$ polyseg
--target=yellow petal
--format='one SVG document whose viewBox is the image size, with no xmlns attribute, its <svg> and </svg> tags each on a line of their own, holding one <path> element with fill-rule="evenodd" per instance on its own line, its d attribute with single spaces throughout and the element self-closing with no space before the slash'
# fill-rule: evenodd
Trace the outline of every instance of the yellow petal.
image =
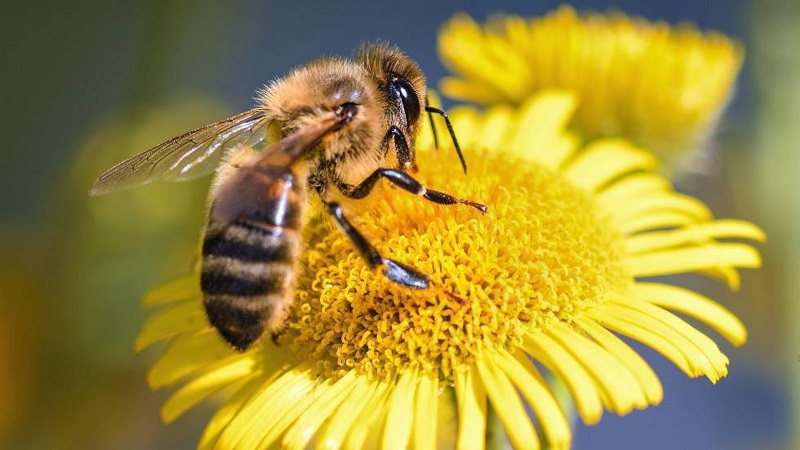
<svg viewBox="0 0 800 450">
<path fill-rule="evenodd" d="M 543 434 L 550 449 L 569 448 L 571 440 L 571 431 L 566 416 L 562 410 L 549 387 L 544 381 L 536 368 L 522 352 L 515 352 L 514 356 L 502 351 L 498 351 L 497 365 L 505 373 L 526 401 L 529 406 L 534 412 L 541 425 Z"/>
<path fill-rule="evenodd" d="M 547 333 L 557 341 L 578 360 L 594 379 L 598 387 L 604 391 L 605 404 L 610 410 L 622 415 L 629 413 L 633 408 L 641 409 L 648 406 L 643 390 L 633 375 L 629 372 L 625 366 L 599 345 L 580 335 L 564 324 L 554 323 L 548 329 Z"/>
<path fill-rule="evenodd" d="M 588 145 L 577 159 L 564 170 L 564 174 L 574 183 L 590 191 L 594 191 L 618 177 L 629 172 L 644 170 L 654 170 L 658 164 L 656 159 L 650 154 L 636 148 L 624 140 L 618 139 L 600 139 Z"/>
<path fill-rule="evenodd" d="M 693 377 L 706 375 L 713 383 L 726 374 L 728 360 L 718 349 L 714 344 L 700 337 L 700 333 L 695 330 L 696 336 L 675 322 L 680 320 L 673 316 L 674 321 L 652 311 L 642 311 L 642 302 L 627 302 L 623 303 L 611 303 L 605 306 L 605 312 L 625 322 L 624 329 L 614 329 L 619 333 L 627 335 L 638 340 L 639 336 L 633 335 L 644 330 L 661 338 L 668 341 L 671 347 L 680 354 L 681 358 L 673 359 L 671 352 L 665 353 L 661 351 L 665 348 L 662 343 L 650 344 L 651 340 L 646 343 L 666 356 L 674 362 L 688 375 Z M 619 325 L 604 323 L 613 329 Z M 657 307 L 650 305 L 653 309 Z M 683 325 L 688 326 L 684 321 Z"/>
<path fill-rule="evenodd" d="M 339 404 L 335 411 L 331 416 L 317 440 L 317 448 L 334 449 L 342 448 L 349 431 L 371 399 L 379 383 L 365 379 L 363 379 L 354 385 L 352 390 L 346 399 Z"/>
<path fill-rule="evenodd" d="M 344 448 L 351 450 L 356 450 L 364 448 L 366 442 L 376 442 L 379 434 L 375 432 L 379 428 L 375 425 L 382 422 L 387 409 L 388 401 L 395 386 L 383 381 L 377 381 L 375 390 L 367 401 L 366 405 L 359 415 L 346 436 Z"/>
<path fill-rule="evenodd" d="M 650 329 L 644 324 L 639 323 L 623 317 L 619 317 L 615 314 L 598 308 L 587 312 L 588 316 L 596 321 L 606 328 L 640 342 L 660 353 L 674 364 L 686 374 L 692 377 L 699 375 L 683 352 L 670 340 L 671 334 L 663 335 Z"/>
<path fill-rule="evenodd" d="M 497 106 L 488 110 L 484 118 L 483 127 L 480 133 L 481 137 L 480 145 L 484 148 L 497 148 L 502 146 L 513 122 L 514 112 L 512 108 L 504 106 Z"/>
<path fill-rule="evenodd" d="M 739 273 L 735 267 L 713 267 L 700 270 L 696 272 L 725 282 L 732 291 L 738 290 L 740 285 L 740 277 Z"/>
<path fill-rule="evenodd" d="M 258 448 L 269 445 L 281 436 L 289 425 L 297 419 L 321 393 L 329 389 L 330 385 L 321 385 L 314 375 L 309 363 L 305 363 L 282 374 L 275 379 L 266 379 L 264 383 L 257 388 L 219 436 L 218 444 L 219 448 Z"/>
<path fill-rule="evenodd" d="M 172 384 L 187 376 L 218 363 L 222 363 L 231 358 L 238 358 L 239 354 L 226 345 L 212 330 L 205 330 L 194 334 L 180 335 L 173 339 L 167 348 L 148 373 L 147 382 L 154 389 Z"/>
<path fill-rule="evenodd" d="M 180 277 L 158 286 L 147 293 L 143 300 L 144 306 L 149 307 L 172 302 L 194 298 L 198 298 L 201 294 L 199 281 L 198 277 L 193 274 L 192 275 Z"/>
<path fill-rule="evenodd" d="M 695 198 L 674 193 L 658 195 L 649 195 L 641 197 L 638 201 L 632 201 L 627 203 L 622 207 L 616 209 L 611 223 L 626 230 L 625 224 L 639 220 L 652 220 L 662 214 L 677 214 L 692 221 L 705 221 L 711 218 L 710 212 L 704 204 Z M 655 223 L 653 228 L 664 228 L 674 225 L 669 222 Z"/>
<path fill-rule="evenodd" d="M 282 448 L 293 449 L 302 449 L 306 448 L 323 423 L 344 401 L 354 390 L 357 385 L 364 382 L 352 369 L 341 378 L 334 381 L 332 385 L 318 385 L 314 392 L 314 400 L 304 412 L 285 433 L 282 443 Z M 348 407 L 358 406 L 347 402 Z M 354 414 L 359 413 L 356 407 Z"/>
<path fill-rule="evenodd" d="M 613 304 L 613 306 L 621 306 L 638 312 L 640 318 L 646 317 L 655 319 L 673 332 L 678 334 L 682 339 L 676 339 L 675 341 L 690 359 L 712 382 L 716 382 L 719 378 L 724 377 L 727 373 L 728 358 L 721 352 L 713 340 L 673 314 L 659 307 L 646 302 L 634 301 L 626 301 Z"/>
<path fill-rule="evenodd" d="M 528 92 L 526 79 L 517 75 L 517 74 L 526 70 L 527 62 L 524 58 L 516 53 L 511 45 L 493 33 L 486 34 L 486 44 L 487 55 L 494 64 L 494 68 L 501 67 L 504 69 L 495 72 L 500 74 L 500 76 L 495 84 L 496 88 L 507 98 L 517 98 L 524 97 Z"/>
<path fill-rule="evenodd" d="M 421 449 L 428 449 L 436 447 L 437 431 L 437 421 L 434 419 L 438 417 L 437 411 L 439 402 L 438 399 L 438 378 L 427 375 L 421 375 L 417 387 L 415 396 L 414 419 L 412 438 L 412 448 Z"/>
<path fill-rule="evenodd" d="M 585 317 L 577 317 L 576 321 L 587 334 L 596 341 L 613 355 L 623 364 L 625 364 L 638 381 L 644 392 L 649 403 L 654 404 L 660 403 L 663 398 L 663 388 L 656 374 L 643 358 L 632 349 L 627 344 L 605 328 L 601 326 L 594 321 Z"/>
<path fill-rule="evenodd" d="M 178 302 L 167 309 L 156 314 L 147 319 L 136 339 L 135 344 L 135 351 L 139 352 L 145 348 L 155 343 L 180 333 L 185 333 L 192 334 L 200 331 L 208 327 L 208 323 L 202 310 L 195 299 L 189 299 L 191 300 Z"/>
<path fill-rule="evenodd" d="M 603 410 L 599 392 L 593 379 L 580 363 L 559 344 L 543 333 L 530 333 L 524 337 L 523 348 L 532 356 L 543 364 L 559 378 L 569 389 L 581 417 L 586 424 L 593 424 L 598 422 L 602 416 Z"/>
<path fill-rule="evenodd" d="M 736 220 L 719 220 L 711 222 L 702 223 L 687 227 L 673 230 L 652 232 L 630 237 L 625 241 L 625 247 L 629 254 L 644 253 L 674 247 L 703 243 L 713 239 L 731 238 L 748 239 L 763 242 L 765 238 L 763 231 L 752 223 Z"/>
<path fill-rule="evenodd" d="M 633 275 L 639 277 L 665 275 L 696 271 L 715 266 L 730 266 L 748 268 L 754 268 L 759 267 L 761 262 L 759 254 L 752 246 L 734 243 L 720 243 L 677 249 L 670 249 L 626 257 L 626 264 Z"/>
<path fill-rule="evenodd" d="M 684 226 L 696 223 L 697 219 L 694 215 L 685 211 L 659 211 L 650 213 L 626 220 L 617 220 L 617 218 L 612 216 L 612 222 L 617 229 L 621 232 L 628 235 L 650 230 Z"/>
<path fill-rule="evenodd" d="M 231 385 L 251 374 L 254 362 L 254 358 L 248 354 L 240 358 L 231 360 L 226 363 L 204 373 L 182 387 L 167 399 L 162 407 L 161 412 L 162 419 L 165 423 L 169 423 L 204 399 L 225 386 Z"/>
<path fill-rule="evenodd" d="M 577 100 L 574 94 L 566 91 L 548 90 L 534 96 L 521 106 L 516 124 L 503 146 L 509 153 L 513 153 L 527 159 L 535 156 L 536 162 L 556 171 L 570 155 L 576 151 L 577 141 L 562 131 L 576 108 Z"/>
<path fill-rule="evenodd" d="M 382 440 L 382 448 L 387 450 L 396 449 L 403 449 L 407 447 L 410 439 L 411 430 L 413 422 L 413 403 L 415 386 L 419 378 L 416 371 L 406 371 L 401 377 L 397 384 L 391 397 L 384 426 Z"/>
<path fill-rule="evenodd" d="M 455 387 L 457 396 L 459 421 L 457 445 L 460 450 L 484 450 L 487 414 L 486 391 L 475 366 L 468 371 L 455 371 Z"/>
<path fill-rule="evenodd" d="M 445 34 L 439 42 L 438 48 L 442 61 L 452 70 L 478 78 L 484 78 L 484 73 L 491 69 L 493 65 L 483 46 L 474 45 L 483 40 L 484 33 L 468 15 L 458 14 L 445 26 L 451 30 L 456 39 L 448 38 Z M 465 51 L 469 51 L 471 58 L 463 58 L 453 57 L 461 54 Z M 494 80 L 490 85 L 496 89 L 502 83 Z M 442 87 L 442 91 L 449 94 L 448 90 Z"/>
<path fill-rule="evenodd" d="M 198 450 L 210 450 L 218 448 L 218 444 L 219 437 L 231 421 L 238 413 L 242 407 L 260 386 L 266 381 L 261 377 L 252 377 L 234 392 L 217 411 L 208 423 L 198 444 Z M 266 382 L 270 382 L 273 380 L 268 378 Z"/>
<path fill-rule="evenodd" d="M 735 346 L 743 345 L 747 338 L 747 331 L 741 321 L 732 313 L 717 303 L 701 295 L 689 290 L 673 286 L 661 284 L 640 282 L 631 287 L 631 293 L 637 298 L 671 310 L 686 314 L 708 325 L 727 339 Z"/>
<path fill-rule="evenodd" d="M 486 391 L 494 410 L 503 426 L 506 433 L 512 445 L 516 448 L 533 450 L 540 448 L 540 444 L 526 411 L 513 385 L 505 374 L 497 369 L 494 363 L 494 356 L 487 350 L 487 354 L 476 360 L 476 367 L 483 384 L 487 387 Z"/>
<path fill-rule="evenodd" d="M 642 172 L 640 173 L 634 173 L 620 179 L 615 183 L 608 185 L 596 192 L 596 199 L 603 209 L 611 213 L 616 213 L 616 211 L 623 210 L 627 207 L 629 201 L 635 201 L 653 194 L 661 194 L 669 191 L 671 187 L 667 179 L 653 172 Z"/>
<path fill-rule="evenodd" d="M 502 94 L 493 86 L 480 83 L 471 82 L 452 77 L 445 77 L 440 80 L 439 85 L 440 89 L 450 97 L 457 97 L 468 98 L 473 101 L 479 103 L 489 103 L 493 99 Z"/>
</svg>

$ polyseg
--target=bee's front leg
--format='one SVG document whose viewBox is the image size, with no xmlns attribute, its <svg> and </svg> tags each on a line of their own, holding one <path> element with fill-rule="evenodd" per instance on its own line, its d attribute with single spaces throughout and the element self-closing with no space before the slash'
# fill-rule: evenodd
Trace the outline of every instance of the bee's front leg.
<svg viewBox="0 0 800 450">
<path fill-rule="evenodd" d="M 448 205 L 459 204 L 465 204 L 474 207 L 484 213 L 489 209 L 485 205 L 469 200 L 456 198 L 452 195 L 439 191 L 426 189 L 423 185 L 409 174 L 401 170 L 380 168 L 367 177 L 361 184 L 350 188 L 339 186 L 345 196 L 352 198 L 359 199 L 366 197 L 370 193 L 378 179 L 383 178 L 400 188 L 414 194 L 419 195 L 426 199 L 435 203 Z"/>
</svg>

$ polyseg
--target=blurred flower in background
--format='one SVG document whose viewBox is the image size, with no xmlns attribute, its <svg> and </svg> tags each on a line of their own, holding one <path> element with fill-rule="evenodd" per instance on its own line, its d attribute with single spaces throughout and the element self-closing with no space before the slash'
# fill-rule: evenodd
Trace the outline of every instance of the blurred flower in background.
<svg viewBox="0 0 800 450">
<path fill-rule="evenodd" d="M 605 136 L 623 136 L 655 153 L 668 165 L 680 164 L 688 152 L 701 149 L 706 145 L 732 93 L 732 88 L 743 59 L 743 51 L 740 44 L 719 33 L 702 33 L 689 23 L 673 27 L 665 23 L 651 23 L 643 19 L 635 19 L 618 12 L 608 14 L 588 13 L 579 15 L 572 7 L 564 6 L 540 18 L 525 19 L 517 16 L 496 16 L 481 26 L 467 15 L 458 15 L 445 24 L 439 38 L 439 52 L 444 63 L 455 75 L 443 79 L 440 84 L 442 91 L 452 98 L 488 105 L 499 104 L 518 105 L 540 89 L 561 88 L 575 91 L 582 100 L 570 125 L 583 136 L 590 139 Z"/>
</svg>

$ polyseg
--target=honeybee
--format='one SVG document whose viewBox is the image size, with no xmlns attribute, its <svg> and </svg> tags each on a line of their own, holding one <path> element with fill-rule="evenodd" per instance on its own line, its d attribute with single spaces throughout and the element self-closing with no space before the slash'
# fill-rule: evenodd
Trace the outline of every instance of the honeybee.
<svg viewBox="0 0 800 450">
<path fill-rule="evenodd" d="M 466 167 L 446 113 L 427 105 L 425 78 L 417 64 L 398 49 L 385 44 L 368 44 L 360 48 L 355 59 L 332 57 L 315 60 L 270 83 L 258 93 L 257 107 L 226 119 L 192 130 L 121 162 L 101 174 L 90 188 L 90 195 L 104 194 L 161 179 L 179 181 L 217 171 L 210 190 L 210 205 L 203 243 L 200 282 L 207 316 L 224 340 L 241 352 L 249 348 L 266 332 L 279 333 L 289 317 L 301 249 L 301 232 L 310 191 L 315 194 L 370 267 L 383 269 L 383 274 L 392 281 L 411 288 L 428 289 L 429 277 L 411 267 L 383 256 L 347 219 L 336 197 L 365 198 L 380 179 L 433 202 L 444 205 L 465 204 L 486 212 L 484 205 L 435 190 L 428 190 L 410 175 L 416 171 L 415 140 L 421 126 L 423 111 L 443 116 L 465 171 Z"/>
</svg>

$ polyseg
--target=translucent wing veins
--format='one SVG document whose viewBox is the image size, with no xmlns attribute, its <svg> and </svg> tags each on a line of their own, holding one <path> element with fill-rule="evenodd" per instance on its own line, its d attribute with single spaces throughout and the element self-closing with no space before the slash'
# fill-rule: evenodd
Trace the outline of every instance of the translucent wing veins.
<svg viewBox="0 0 800 450">
<path fill-rule="evenodd" d="M 123 161 L 115 165 L 101 174 L 95 181 L 90 190 L 90 195 L 98 195 L 129 188 L 150 182 L 160 178 L 172 181 L 180 181 L 213 172 L 225 150 L 240 142 L 252 143 L 264 141 L 267 122 L 264 109 L 252 109 L 229 118 L 203 126 L 171 139 Z"/>
</svg>

